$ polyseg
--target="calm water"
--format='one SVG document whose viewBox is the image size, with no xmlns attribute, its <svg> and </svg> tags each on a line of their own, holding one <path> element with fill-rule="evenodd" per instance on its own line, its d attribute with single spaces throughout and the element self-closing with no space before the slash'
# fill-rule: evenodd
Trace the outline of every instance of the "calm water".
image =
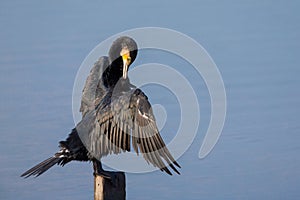
<svg viewBox="0 0 300 200">
<path fill-rule="evenodd" d="M 102 2 L 60 1 L 51 2 L 25 1 L 0 1 L 0 14 L 0 129 L 0 199 L 93 199 L 93 179 L 91 166 L 87 163 L 72 163 L 63 168 L 55 167 L 39 178 L 21 179 L 19 175 L 34 164 L 48 157 L 57 150 L 57 141 L 64 139 L 74 124 L 72 116 L 72 91 L 74 79 L 80 64 L 87 55 L 99 42 L 116 33 L 135 27 L 156 26 L 175 29 L 192 37 L 204 46 L 216 62 L 223 77 L 226 88 L 228 101 L 228 110 L 225 127 L 218 143 L 209 156 L 202 160 L 198 160 L 198 154 L 210 117 L 208 92 L 202 79 L 196 76 L 184 61 L 173 59 L 169 55 L 145 52 L 140 55 L 138 63 L 156 62 L 168 64 L 177 69 L 184 69 L 184 75 L 190 79 L 201 102 L 201 122 L 197 136 L 191 147 L 179 160 L 182 166 L 182 175 L 170 177 L 158 171 L 147 174 L 127 174 L 127 199 L 299 199 L 300 171 L 300 120 L 300 89 L 299 69 L 300 28 L 299 1 L 289 1 L 192 1 L 188 4 L 181 1 L 170 3 L 159 1 L 147 1 L 136 4 L 130 1 Z M 176 129 L 178 122 L 176 106 L 170 112 L 167 125 L 162 134 L 167 142 L 173 137 L 166 133 Z M 165 98 L 161 88 L 145 88 L 152 102 L 170 102 L 172 108 L 173 97 Z"/>
</svg>

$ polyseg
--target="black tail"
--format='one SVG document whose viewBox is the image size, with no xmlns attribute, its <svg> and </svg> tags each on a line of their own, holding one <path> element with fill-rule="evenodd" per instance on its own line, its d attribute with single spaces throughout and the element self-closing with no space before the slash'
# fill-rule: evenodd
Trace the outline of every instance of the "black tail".
<svg viewBox="0 0 300 200">
<path fill-rule="evenodd" d="M 64 166 L 64 165 L 73 160 L 84 161 L 89 161 L 88 152 L 81 141 L 76 130 L 75 127 L 69 135 L 66 141 L 61 141 L 59 147 L 60 147 L 60 151 L 55 154 L 54 156 L 47 159 L 35 166 L 23 173 L 21 176 L 26 178 L 30 176 L 36 176 L 36 177 L 42 174 L 50 168 L 56 164 Z"/>
<path fill-rule="evenodd" d="M 65 148 L 63 148 L 58 152 L 54 155 L 54 156 L 47 159 L 38 164 L 25 172 L 20 176 L 26 178 L 30 176 L 34 176 L 37 177 L 42 174 L 50 168 L 56 164 L 58 164 L 63 165 L 70 161 L 68 158 L 69 151 Z"/>
<path fill-rule="evenodd" d="M 59 163 L 61 162 L 63 158 L 58 158 L 54 156 L 47 159 L 35 166 L 25 172 L 20 176 L 26 178 L 30 176 L 36 176 L 36 177 L 42 174 L 54 165 Z"/>
</svg>

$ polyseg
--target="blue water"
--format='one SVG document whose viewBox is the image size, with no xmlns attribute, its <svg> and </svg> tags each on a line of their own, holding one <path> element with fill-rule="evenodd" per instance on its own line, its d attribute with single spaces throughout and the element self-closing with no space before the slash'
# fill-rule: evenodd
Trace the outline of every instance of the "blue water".
<svg viewBox="0 0 300 200">
<path fill-rule="evenodd" d="M 198 152 L 210 119 L 209 98 L 204 82 L 191 71 L 185 62 L 174 62 L 167 56 L 158 57 L 157 53 L 149 54 L 144 62 L 160 60 L 177 68 L 186 67 L 185 76 L 190 76 L 201 103 L 201 121 L 197 136 L 188 151 L 179 159 L 182 175 L 170 177 L 158 171 L 145 174 L 127 174 L 127 199 L 299 199 L 300 171 L 300 122 L 300 89 L 299 69 L 300 27 L 299 2 L 295 0 L 287 1 L 256 0 L 248 1 L 181 1 L 167 2 L 154 0 L 136 3 L 129 1 L 93 1 L 89 2 L 75 1 L 60 1 L 44 2 L 32 0 L 28 1 L 0 1 L 0 142 L 0 199 L 93 199 L 93 178 L 90 163 L 71 163 L 63 168 L 55 167 L 39 178 L 21 179 L 19 175 L 33 165 L 51 155 L 57 150 L 57 142 L 65 138 L 74 124 L 72 116 L 72 92 L 75 76 L 82 61 L 97 44 L 114 34 L 132 28 L 150 26 L 171 28 L 189 35 L 205 47 L 219 68 L 226 87 L 228 108 L 226 122 L 219 141 L 209 156 L 202 160 L 198 159 Z M 178 127 L 178 119 L 169 118 L 167 127 L 162 134 L 166 141 L 170 140 L 165 133 Z M 160 88 L 154 88 L 157 92 L 148 93 L 151 101 L 158 103 L 161 99 Z M 151 87 L 144 90 L 150 91 Z"/>
</svg>

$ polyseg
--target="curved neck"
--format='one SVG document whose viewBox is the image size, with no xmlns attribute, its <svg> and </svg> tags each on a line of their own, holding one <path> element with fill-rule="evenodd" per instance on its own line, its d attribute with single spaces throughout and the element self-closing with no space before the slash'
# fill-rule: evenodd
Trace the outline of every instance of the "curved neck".
<svg viewBox="0 0 300 200">
<path fill-rule="evenodd" d="M 102 76 L 103 82 L 105 86 L 105 87 L 110 88 L 115 86 L 120 78 L 122 77 L 123 73 L 123 69 L 122 64 L 117 64 L 117 62 L 113 62 L 107 67 Z"/>
</svg>

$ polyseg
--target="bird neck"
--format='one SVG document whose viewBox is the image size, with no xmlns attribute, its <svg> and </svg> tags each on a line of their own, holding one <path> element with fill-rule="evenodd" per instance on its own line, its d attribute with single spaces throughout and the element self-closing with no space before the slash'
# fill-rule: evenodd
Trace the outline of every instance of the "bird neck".
<svg viewBox="0 0 300 200">
<path fill-rule="evenodd" d="M 105 87 L 110 88 L 114 87 L 122 76 L 123 74 L 123 69 L 122 64 L 118 64 L 114 62 L 107 67 L 102 76 L 103 82 L 105 86 Z"/>
</svg>

